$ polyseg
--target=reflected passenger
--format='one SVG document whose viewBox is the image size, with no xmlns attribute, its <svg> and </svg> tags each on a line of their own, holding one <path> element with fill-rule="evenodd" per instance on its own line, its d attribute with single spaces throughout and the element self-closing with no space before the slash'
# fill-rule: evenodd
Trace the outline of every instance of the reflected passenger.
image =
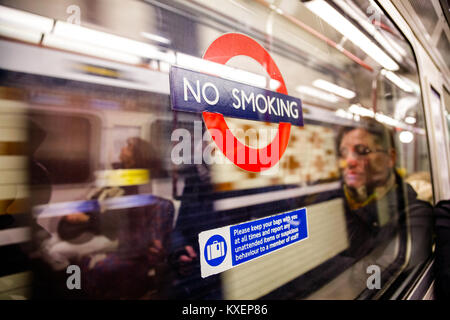
<svg viewBox="0 0 450 320">
<path fill-rule="evenodd" d="M 409 185 L 405 183 L 395 167 L 396 161 L 396 154 L 393 135 L 389 129 L 372 118 L 361 118 L 361 127 L 353 128 L 346 128 L 339 133 L 338 140 L 338 146 L 340 166 L 343 179 L 346 204 L 346 216 L 348 237 L 350 246 L 344 254 L 359 259 L 366 255 L 377 246 L 386 243 L 407 225 L 406 215 L 409 211 L 409 221 L 411 236 L 416 239 L 411 243 L 421 244 L 421 248 L 431 248 L 431 238 L 429 220 L 431 212 L 431 207 L 428 203 L 418 200 L 416 192 Z M 421 260 L 427 253 L 413 251 L 417 248 L 413 248 L 410 264 L 415 264 L 415 260 Z M 424 242 L 430 245 L 425 247 Z"/>
<path fill-rule="evenodd" d="M 174 209 L 173 205 L 170 201 L 154 196 L 142 195 L 137 204 L 129 200 L 127 205 L 122 204 L 119 208 L 106 209 L 95 212 L 75 212 L 62 218 L 58 227 L 58 241 L 46 250 L 51 254 L 50 263 L 78 264 L 81 269 L 81 298 L 106 299 L 123 299 L 162 298 L 165 280 L 165 267 L 172 228 Z M 147 169 L 158 175 L 157 171 L 161 169 L 149 143 L 139 138 L 128 138 L 126 146 L 122 148 L 119 167 L 125 169 Z M 89 194 L 89 200 L 103 200 L 139 194 L 138 186 L 133 185 L 117 187 L 102 187 L 94 190 Z"/>
</svg>

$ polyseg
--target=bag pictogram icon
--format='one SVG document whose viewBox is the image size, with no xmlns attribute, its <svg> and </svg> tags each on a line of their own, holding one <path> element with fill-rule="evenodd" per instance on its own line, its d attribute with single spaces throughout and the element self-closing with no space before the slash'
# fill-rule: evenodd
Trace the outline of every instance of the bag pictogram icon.
<svg viewBox="0 0 450 320">
<path fill-rule="evenodd" d="M 214 241 L 212 244 L 207 246 L 207 260 L 212 260 L 221 257 L 225 255 L 224 244 L 224 242 L 222 242 Z"/>
</svg>

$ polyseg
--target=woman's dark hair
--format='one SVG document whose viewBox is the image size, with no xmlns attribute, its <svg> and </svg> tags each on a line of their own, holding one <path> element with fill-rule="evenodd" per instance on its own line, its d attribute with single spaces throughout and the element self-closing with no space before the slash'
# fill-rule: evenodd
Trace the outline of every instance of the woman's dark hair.
<svg viewBox="0 0 450 320">
<path fill-rule="evenodd" d="M 132 137 L 127 139 L 127 144 L 131 151 L 133 156 L 133 168 L 145 168 L 150 170 L 152 177 L 159 177 L 163 175 L 163 171 L 162 164 L 154 149 L 151 144 L 144 140 L 138 137 Z"/>
<path fill-rule="evenodd" d="M 364 129 L 375 137 L 375 142 L 380 145 L 386 150 L 393 148 L 395 151 L 395 145 L 394 134 L 392 129 L 379 122 L 373 118 L 367 117 L 361 117 L 358 125 L 350 127 L 351 126 L 342 127 L 339 131 L 337 137 L 337 145 L 338 149 L 343 138 L 345 134 L 353 130 L 358 129 Z"/>
</svg>

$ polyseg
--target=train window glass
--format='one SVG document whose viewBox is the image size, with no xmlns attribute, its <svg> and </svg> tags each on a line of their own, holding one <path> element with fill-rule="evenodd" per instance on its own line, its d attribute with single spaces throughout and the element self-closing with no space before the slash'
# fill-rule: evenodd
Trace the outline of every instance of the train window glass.
<svg viewBox="0 0 450 320">
<path fill-rule="evenodd" d="M 36 103 L 30 107 L 44 128 L 58 128 L 54 142 L 45 151 L 50 160 L 63 158 L 72 150 L 81 158 L 89 156 L 89 167 L 83 166 L 94 179 L 82 179 L 81 173 L 59 170 L 57 180 L 65 185 L 51 184 L 51 198 L 32 207 L 35 226 L 43 235 L 36 234 L 37 278 L 52 275 L 57 279 L 71 263 L 82 269 L 82 290 L 67 290 L 65 281 L 37 281 L 36 294 L 64 297 L 112 298 L 269 299 L 337 299 L 370 298 L 382 295 L 402 272 L 407 272 L 427 258 L 431 248 L 430 221 L 430 203 L 433 199 L 424 116 L 415 56 L 408 42 L 373 0 L 340 1 L 181 1 L 127 2 L 126 15 L 122 2 L 78 2 L 89 13 L 81 21 L 81 26 L 65 24 L 53 6 L 38 9 L 19 3 L 11 3 L 12 7 L 58 19 L 53 30 L 43 35 L 42 48 L 29 48 L 10 42 L 1 47 L 52 62 L 55 68 L 46 70 L 30 64 L 30 76 L 4 71 L 3 83 L 24 89 Z M 262 172 L 245 170 L 230 161 L 213 140 L 201 114 L 171 110 L 169 72 L 171 66 L 214 74 L 214 65 L 201 59 L 207 48 L 218 38 L 230 32 L 246 35 L 263 46 L 280 70 L 288 95 L 302 100 L 304 126 L 292 125 L 286 150 L 277 164 Z M 198 246 L 201 232 L 261 219 L 301 208 L 307 208 L 308 238 L 220 273 L 203 278 L 200 261 L 208 255 Z M 264 148 L 276 137 L 280 124 L 225 117 L 226 124 L 239 142 L 253 148 Z M 240 54 L 225 63 L 236 71 L 231 75 L 236 82 L 256 84 L 272 91 L 278 90 L 282 84 L 267 69 L 267 64 Z M 44 112 L 62 104 L 65 111 L 97 119 L 95 127 L 76 117 L 71 120 Z M 45 94 L 36 95 L 37 86 Z M 220 59 L 220 52 L 209 58 Z M 14 61 L 9 54 L 4 61 Z"/>
<path fill-rule="evenodd" d="M 447 125 L 447 129 L 450 137 L 450 95 L 449 91 L 445 88 L 444 89 L 444 97 L 445 111 L 444 109 L 445 117 L 446 117 L 445 120 Z"/>
<path fill-rule="evenodd" d="M 30 189 L 28 185 L 29 177 L 27 168 L 28 164 L 27 157 L 27 128 L 26 105 L 23 101 L 24 92 L 16 89 L 0 86 L 0 169 L 1 173 L 0 186 L 0 254 L 2 262 L 0 266 L 0 299 L 8 299 L 10 294 L 25 298 L 30 298 L 30 281 L 31 275 L 28 256 L 24 251 L 24 245 L 29 243 L 31 239 L 31 233 L 29 227 L 29 201 Z"/>
<path fill-rule="evenodd" d="M 35 126 L 30 134 L 30 143 L 37 146 L 33 158 L 47 168 L 50 174 L 50 179 L 53 184 L 60 184 L 81 183 L 89 180 L 92 170 L 90 167 L 91 163 L 90 154 L 92 137 L 91 136 L 91 124 L 88 119 L 72 115 L 56 114 L 48 114 L 44 115 L 42 114 L 30 115 L 31 121 Z M 42 137 L 33 131 L 41 130 L 44 137 Z M 35 141 L 35 139 L 44 139 L 40 141 Z M 74 138 L 67 139 L 69 136 Z"/>
<path fill-rule="evenodd" d="M 305 127 L 292 127 L 289 144 L 278 166 L 270 173 L 247 172 L 234 165 L 216 148 L 214 155 L 216 162 L 209 167 L 214 195 L 214 208 L 220 215 L 215 219 L 191 226 L 199 216 L 198 207 L 191 203 L 181 206 L 177 223 L 179 229 L 192 244 L 197 231 L 250 220 L 305 206 L 309 209 L 310 238 L 274 254 L 248 263 L 224 272 L 216 282 L 221 284 L 220 291 L 210 294 L 232 299 L 253 298 L 331 298 L 342 281 L 353 284 L 342 289 L 337 297 L 354 298 L 358 296 L 371 296 L 367 286 L 367 267 L 376 265 L 383 274 L 382 284 L 389 283 L 402 269 L 417 265 L 430 251 L 430 203 L 433 199 L 424 120 L 414 57 L 408 44 L 394 26 L 372 2 L 361 1 L 332 4 L 322 1 L 312 1 L 295 5 L 285 2 L 274 4 L 238 3 L 249 10 L 238 10 L 242 20 L 254 22 L 255 28 L 271 34 L 271 41 L 263 42 L 282 72 L 289 93 L 303 99 Z M 324 10 L 335 17 L 357 20 L 362 34 L 368 33 L 378 41 L 394 42 L 397 58 L 380 59 L 368 48 L 360 45 L 356 39 L 322 16 Z M 227 124 L 235 132 L 238 140 L 252 147 L 267 145 L 278 125 L 226 118 Z M 235 57 L 226 64 L 260 75 L 267 75 L 262 67 L 247 57 Z M 211 41 L 200 40 L 204 47 L 222 34 L 207 25 L 198 25 L 198 33 Z M 307 27 L 312 27 L 333 42 L 342 44 L 341 50 L 331 50 L 325 43 L 314 38 Z M 329 87 L 329 82 L 351 91 L 350 96 L 344 97 Z M 413 239 L 412 258 L 406 261 L 408 232 Z M 372 20 L 386 28 L 364 28 L 365 22 Z M 343 50 L 365 57 L 364 62 L 342 54 Z M 212 3 L 200 2 L 211 9 L 211 16 L 215 13 Z M 238 4 L 234 2 L 227 5 L 231 13 Z M 266 25 L 257 23 L 266 14 Z M 258 11 L 258 19 L 250 14 Z M 369 12 L 376 13 L 376 17 L 371 17 Z M 263 139 L 264 130 L 269 131 Z"/>
<path fill-rule="evenodd" d="M 440 141 L 445 141 L 445 131 L 444 124 L 446 119 L 443 119 L 442 116 L 445 115 L 445 109 L 447 108 L 442 108 L 441 96 L 437 90 L 430 86 L 430 99 L 433 118 L 435 125 L 436 130 L 435 133 L 436 139 Z M 445 170 L 447 165 L 446 163 L 440 163 L 441 170 Z M 447 172 L 443 171 L 441 172 Z"/>
</svg>

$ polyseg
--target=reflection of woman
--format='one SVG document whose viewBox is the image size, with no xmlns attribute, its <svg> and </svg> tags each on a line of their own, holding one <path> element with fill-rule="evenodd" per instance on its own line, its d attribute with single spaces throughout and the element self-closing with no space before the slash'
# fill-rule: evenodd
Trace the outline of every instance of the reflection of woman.
<svg viewBox="0 0 450 320">
<path fill-rule="evenodd" d="M 132 137 L 127 139 L 126 144 L 121 150 L 120 157 L 120 164 L 115 165 L 115 169 L 148 169 L 152 174 L 152 176 L 158 176 L 161 171 L 161 167 L 159 161 L 156 159 L 155 154 L 149 143 L 142 139 L 137 137 Z M 119 188 L 115 187 L 109 187 L 97 189 L 89 194 L 88 198 L 91 199 L 103 200 L 107 198 L 115 197 L 137 193 L 137 188 L 133 186 L 129 187 L 123 187 Z M 68 222 L 74 225 L 91 222 L 90 216 L 82 212 L 77 212 L 64 217 L 64 221 Z"/>
<path fill-rule="evenodd" d="M 419 241 L 418 245 L 428 251 L 431 239 L 428 229 L 431 209 L 429 205 L 417 199 L 417 195 L 411 187 L 403 182 L 400 176 L 395 169 L 396 156 L 393 135 L 385 126 L 372 119 L 363 118 L 361 122 L 363 126 L 356 128 L 347 128 L 342 130 L 338 138 L 338 144 L 341 170 L 344 182 L 344 191 L 346 202 L 346 212 L 347 228 L 350 246 L 345 254 L 359 259 L 367 254 L 378 245 L 387 241 L 406 225 L 406 212 L 409 211 L 409 216 L 413 241 Z"/>
<path fill-rule="evenodd" d="M 142 139 L 137 137 L 132 137 L 127 139 L 127 144 L 121 149 L 120 158 L 122 168 L 127 169 L 140 168 L 149 170 L 151 177 L 158 177 L 161 175 L 162 171 L 161 163 L 157 158 L 154 150 L 149 143 Z"/>
<path fill-rule="evenodd" d="M 78 212 L 64 217 L 58 229 L 60 238 L 74 242 L 87 232 L 94 236 L 94 240 L 100 240 L 106 246 L 101 250 L 91 239 L 93 250 L 75 261 L 81 267 L 83 293 L 90 298 L 112 299 L 123 298 L 139 298 L 153 291 L 152 297 L 160 297 L 161 282 L 169 243 L 174 209 L 170 201 L 154 196 L 145 196 L 146 201 L 145 205 L 136 205 L 131 202 L 125 208 L 98 212 Z M 147 169 L 154 172 L 159 172 L 160 167 L 147 142 L 139 138 L 129 138 L 125 147 L 121 150 L 120 159 L 120 167 L 124 169 Z M 90 195 L 89 199 L 105 200 L 105 199 L 139 194 L 137 186 L 125 186 L 123 187 L 105 187 L 95 190 Z"/>
</svg>

